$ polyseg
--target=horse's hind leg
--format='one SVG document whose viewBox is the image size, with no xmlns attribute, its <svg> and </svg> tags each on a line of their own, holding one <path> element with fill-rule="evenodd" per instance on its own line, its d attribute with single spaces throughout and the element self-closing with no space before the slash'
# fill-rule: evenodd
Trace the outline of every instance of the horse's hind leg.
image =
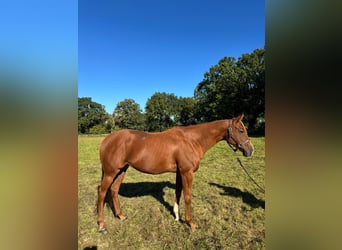
<svg viewBox="0 0 342 250">
<path fill-rule="evenodd" d="M 182 186 L 182 181 L 180 173 L 178 168 L 177 167 L 176 180 L 176 186 L 175 197 L 175 201 L 173 210 L 175 215 L 175 220 L 178 221 L 179 221 L 179 205 L 181 196 Z"/>
<path fill-rule="evenodd" d="M 124 178 L 128 165 L 125 165 L 124 168 L 121 169 L 119 173 L 114 180 L 114 181 L 111 186 L 111 192 L 116 215 L 121 221 L 123 221 L 127 219 L 122 213 L 121 211 L 120 204 L 118 196 L 119 189 L 122 182 Z"/>
<path fill-rule="evenodd" d="M 98 191 L 98 201 L 97 206 L 98 218 L 97 222 L 99 226 L 99 232 L 103 233 L 107 233 L 107 231 L 105 227 L 103 215 L 104 205 L 104 200 L 108 189 L 112 183 L 113 179 L 113 176 L 104 174 L 100 185 Z"/>
</svg>

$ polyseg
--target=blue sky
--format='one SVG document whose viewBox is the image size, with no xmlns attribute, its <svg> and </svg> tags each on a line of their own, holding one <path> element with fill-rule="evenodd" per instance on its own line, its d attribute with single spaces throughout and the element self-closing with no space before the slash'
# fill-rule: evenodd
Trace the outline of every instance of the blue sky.
<svg viewBox="0 0 342 250">
<path fill-rule="evenodd" d="M 92 100 L 105 106 L 107 112 L 112 113 L 117 103 L 127 98 L 133 98 L 144 110 L 147 99 L 157 92 L 173 93 L 178 96 L 191 97 L 197 84 L 203 79 L 203 74 L 225 56 L 239 57 L 244 53 L 250 53 L 257 48 L 263 48 L 265 44 L 265 2 L 260 0 L 250 1 L 242 0 L 238 1 L 224 0 L 197 1 L 183 0 L 164 1 L 159 0 L 80 0 L 78 6 L 78 97 L 92 97 Z"/>
<path fill-rule="evenodd" d="M 77 1 L 64 0 L 54 1 L 30 0 L 31 1 L 17 0 L 12 1 L 2 1 L 0 12 L 0 71 L 5 72 L 9 75 L 13 75 L 21 81 L 35 92 L 44 89 L 49 93 L 51 89 L 53 90 L 46 99 L 50 99 L 61 86 L 75 90 L 75 96 L 77 92 L 77 69 L 78 57 L 77 50 L 78 26 L 77 21 L 78 5 Z M 72 80 L 65 80 L 70 77 Z"/>
</svg>

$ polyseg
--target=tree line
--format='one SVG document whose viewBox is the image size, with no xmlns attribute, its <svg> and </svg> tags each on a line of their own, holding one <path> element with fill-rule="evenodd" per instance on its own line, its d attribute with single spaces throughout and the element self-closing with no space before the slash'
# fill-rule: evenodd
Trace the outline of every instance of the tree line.
<svg viewBox="0 0 342 250">
<path fill-rule="evenodd" d="M 78 132 L 84 134 L 96 134 L 109 133 L 115 130 L 127 128 L 154 132 L 158 131 L 162 131 L 177 125 L 188 125 L 223 119 L 228 119 L 243 113 L 245 114 L 244 122 L 248 128 L 249 134 L 255 134 L 264 135 L 264 129 L 265 121 L 264 117 L 265 109 L 265 49 L 257 49 L 249 54 L 244 54 L 236 60 L 234 57 L 223 57 L 219 62 L 204 73 L 204 78 L 195 88 L 193 97 L 179 97 L 172 93 L 156 92 L 147 100 L 144 113 L 134 99 L 128 98 L 119 102 L 116 106 L 112 114 L 106 113 L 103 105 L 92 101 L 90 97 L 86 97 L 78 98 Z"/>
</svg>

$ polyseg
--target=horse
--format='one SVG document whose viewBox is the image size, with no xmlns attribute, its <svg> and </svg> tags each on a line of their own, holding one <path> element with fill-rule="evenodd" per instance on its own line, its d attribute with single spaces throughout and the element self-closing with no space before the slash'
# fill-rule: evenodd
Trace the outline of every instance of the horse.
<svg viewBox="0 0 342 250">
<path fill-rule="evenodd" d="M 153 133 L 126 129 L 111 133 L 103 139 L 100 145 L 100 158 L 102 166 L 102 179 L 98 191 L 97 211 L 98 215 L 97 221 L 100 233 L 107 233 L 103 216 L 104 201 L 109 187 L 111 192 L 116 216 L 122 221 L 126 221 L 126 217 L 122 214 L 119 201 L 118 194 L 120 186 L 124 178 L 127 168 L 130 166 L 144 173 L 153 174 L 161 174 L 167 172 L 172 172 L 176 173 L 176 178 L 175 201 L 173 209 L 175 216 L 175 220 L 179 222 L 179 205 L 182 189 L 185 203 L 185 221 L 191 229 L 196 227 L 195 223 L 192 221 L 190 211 L 192 185 L 194 174 L 199 168 L 200 161 L 208 149 L 212 147 L 220 141 L 225 140 L 231 147 L 235 147 L 235 151 L 240 150 L 245 157 L 253 156 L 254 147 L 248 136 L 247 131 L 242 121 L 243 115 L 242 113 L 240 116 L 225 120 L 219 120 L 201 124 L 188 126 L 177 126 L 162 132 Z"/>
</svg>

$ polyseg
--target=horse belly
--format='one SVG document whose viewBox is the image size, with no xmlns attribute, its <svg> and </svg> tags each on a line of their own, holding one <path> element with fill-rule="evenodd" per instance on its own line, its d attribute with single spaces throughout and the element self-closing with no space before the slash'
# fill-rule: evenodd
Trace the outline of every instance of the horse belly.
<svg viewBox="0 0 342 250">
<path fill-rule="evenodd" d="M 137 138 L 130 143 L 126 145 L 128 156 L 127 163 L 133 167 L 138 170 L 146 173 L 157 174 L 168 172 L 176 172 L 177 167 L 176 160 L 176 155 L 177 143 L 171 138 L 166 137 L 162 137 L 159 135 Z"/>
<path fill-rule="evenodd" d="M 177 166 L 176 162 L 171 158 L 167 159 L 161 159 L 160 156 L 152 155 L 145 155 L 145 156 L 141 158 L 134 161 L 128 162 L 131 166 L 140 171 L 146 173 L 155 174 L 159 174 L 167 172 L 176 172 Z"/>
</svg>

